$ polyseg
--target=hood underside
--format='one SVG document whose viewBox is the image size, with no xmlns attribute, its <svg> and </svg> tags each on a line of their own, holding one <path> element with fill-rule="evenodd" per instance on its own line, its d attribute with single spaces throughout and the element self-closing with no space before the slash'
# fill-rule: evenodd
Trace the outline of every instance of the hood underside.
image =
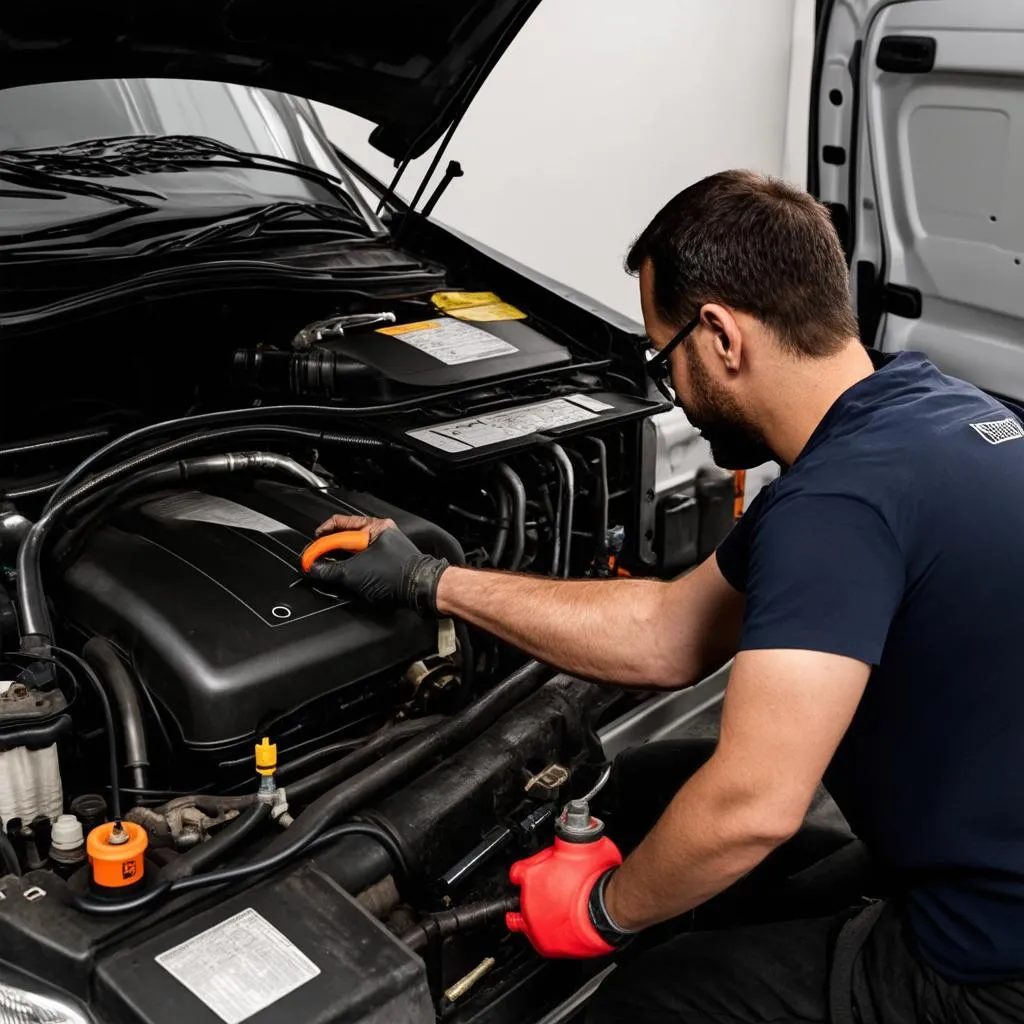
<svg viewBox="0 0 1024 1024">
<path fill-rule="evenodd" d="M 124 0 L 72 5 L 43 0 L 30 4 L 6 3 L 0 13 L 0 88 L 55 81 L 119 78 L 178 78 L 231 82 L 279 91 L 341 107 L 376 124 L 371 144 L 396 159 L 412 158 L 426 151 L 457 117 L 540 0 L 375 0 L 366 4 L 312 2 L 285 5 L 272 0 Z"/>
</svg>

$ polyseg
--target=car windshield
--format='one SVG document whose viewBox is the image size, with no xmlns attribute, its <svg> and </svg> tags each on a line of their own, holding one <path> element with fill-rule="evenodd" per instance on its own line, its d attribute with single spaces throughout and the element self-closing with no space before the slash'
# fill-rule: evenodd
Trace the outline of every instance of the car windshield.
<svg viewBox="0 0 1024 1024">
<path fill-rule="evenodd" d="M 381 234 L 381 226 L 331 148 L 308 101 L 265 90 L 217 82 L 153 79 L 119 79 L 39 84 L 0 91 L 0 161 L 24 160 L 24 151 L 49 150 L 99 139 L 190 137 L 208 140 L 244 154 L 292 162 L 330 176 L 349 197 L 371 234 Z M 110 210 L 99 191 L 105 186 L 142 187 L 158 194 L 164 218 L 180 207 L 182 213 L 195 214 L 201 201 L 203 217 L 214 211 L 226 214 L 278 204 L 323 204 L 332 202 L 331 191 L 313 177 L 290 173 L 283 163 L 279 166 L 245 166 L 187 169 L 185 174 L 143 173 L 113 178 L 91 173 L 75 174 L 76 192 L 60 203 L 26 173 L 0 182 L 5 197 L 0 220 L 1 232 L 46 230 L 77 222 L 85 225 Z M 92 195 L 80 186 L 83 178 L 96 185 Z"/>
</svg>

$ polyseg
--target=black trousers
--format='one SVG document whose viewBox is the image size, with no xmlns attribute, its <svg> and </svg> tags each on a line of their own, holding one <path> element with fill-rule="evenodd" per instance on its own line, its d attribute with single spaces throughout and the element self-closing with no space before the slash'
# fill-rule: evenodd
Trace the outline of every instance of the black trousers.
<svg viewBox="0 0 1024 1024">
<path fill-rule="evenodd" d="M 923 964 L 913 952 L 913 939 L 896 902 L 862 900 L 884 888 L 859 845 L 840 822 L 815 822 L 813 812 L 803 833 L 751 875 L 682 923 L 669 926 L 677 934 L 660 943 L 654 933 L 619 955 L 616 968 L 599 990 L 588 1011 L 587 1024 L 664 1024 L 683 1022 L 723 1024 L 801 1024 L 1006 1024 L 1024 1021 L 1024 981 L 980 986 L 951 985 Z M 603 809 L 613 838 L 627 849 L 640 839 L 681 784 L 710 754 L 714 742 L 684 742 L 643 747 L 618 759 Z"/>
</svg>

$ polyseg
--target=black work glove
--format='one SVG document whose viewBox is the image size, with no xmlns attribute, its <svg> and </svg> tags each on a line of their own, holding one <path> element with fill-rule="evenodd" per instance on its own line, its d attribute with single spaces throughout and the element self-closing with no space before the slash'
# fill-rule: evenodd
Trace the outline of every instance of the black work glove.
<svg viewBox="0 0 1024 1024">
<path fill-rule="evenodd" d="M 317 529 L 318 536 L 337 531 L 367 529 L 370 533 L 371 542 L 365 551 L 335 560 L 327 556 L 317 559 L 310 568 L 309 577 L 316 582 L 338 588 L 369 604 L 395 608 L 410 608 L 424 613 L 437 614 L 436 595 L 439 578 L 449 565 L 448 561 L 424 554 L 389 520 L 336 516 Z"/>
</svg>

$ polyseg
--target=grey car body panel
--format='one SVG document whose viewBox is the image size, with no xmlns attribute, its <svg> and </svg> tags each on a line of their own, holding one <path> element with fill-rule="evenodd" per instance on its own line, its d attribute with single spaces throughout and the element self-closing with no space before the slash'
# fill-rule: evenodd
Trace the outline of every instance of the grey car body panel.
<svg viewBox="0 0 1024 1024">
<path fill-rule="evenodd" d="M 846 208 L 851 227 L 848 243 L 859 311 L 870 308 L 866 288 L 881 296 L 875 316 L 864 316 L 869 342 L 886 351 L 917 350 L 931 357 L 941 369 L 1016 401 L 1024 398 L 1024 196 L 1014 186 L 1024 168 L 1024 5 L 995 0 L 839 0 L 828 7 L 822 31 L 813 160 L 819 198 Z M 931 70 L 896 72 L 878 67 L 878 54 L 883 41 L 894 37 L 934 39 L 935 55 Z M 892 287 L 920 294 L 920 313 L 890 299 Z"/>
</svg>

